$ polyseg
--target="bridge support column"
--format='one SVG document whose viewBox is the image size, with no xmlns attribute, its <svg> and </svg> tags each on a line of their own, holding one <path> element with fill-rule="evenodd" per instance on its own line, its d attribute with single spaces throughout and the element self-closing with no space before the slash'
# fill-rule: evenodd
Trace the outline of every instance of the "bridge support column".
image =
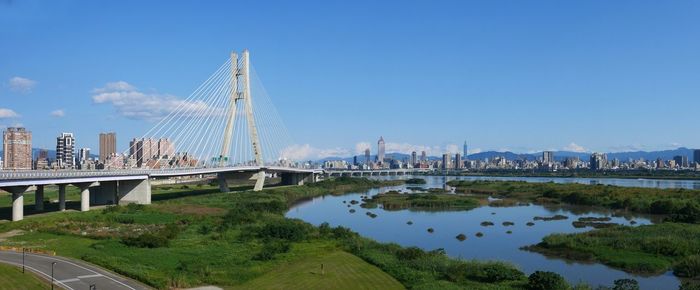
<svg viewBox="0 0 700 290">
<path fill-rule="evenodd" d="M 35 210 L 38 211 L 43 211 L 44 209 L 44 185 L 38 185 L 36 190 L 35 193 Z"/>
<path fill-rule="evenodd" d="M 151 188 L 149 179 L 145 179 L 141 180 L 123 180 L 118 182 L 118 191 L 117 196 L 118 200 L 118 204 L 122 205 L 123 204 L 135 203 L 138 204 L 151 204 Z"/>
<path fill-rule="evenodd" d="M 59 189 L 58 193 L 59 205 L 59 211 L 65 211 L 65 205 L 66 201 L 65 198 L 66 188 L 67 184 L 60 184 L 58 185 Z"/>
<path fill-rule="evenodd" d="M 23 212 L 24 206 L 24 199 L 23 192 L 13 192 L 12 195 L 12 221 L 18 221 L 23 219 L 24 211 Z"/>
<path fill-rule="evenodd" d="M 89 188 L 91 187 L 98 186 L 100 182 L 95 182 L 91 183 L 82 183 L 72 184 L 75 186 L 79 188 L 81 193 L 81 211 L 86 212 L 84 211 L 89 211 L 90 207 L 90 192 Z"/>
<path fill-rule="evenodd" d="M 4 187 L 0 189 L 11 193 L 12 197 L 12 221 L 19 221 L 23 219 L 24 215 L 24 193 L 29 190 L 33 190 L 33 186 L 13 186 L 9 187 Z"/>
<path fill-rule="evenodd" d="M 262 190 L 264 186 L 265 176 L 265 171 L 262 171 L 262 170 L 257 173 L 257 177 L 255 185 L 253 190 L 256 191 L 260 191 Z"/>
</svg>

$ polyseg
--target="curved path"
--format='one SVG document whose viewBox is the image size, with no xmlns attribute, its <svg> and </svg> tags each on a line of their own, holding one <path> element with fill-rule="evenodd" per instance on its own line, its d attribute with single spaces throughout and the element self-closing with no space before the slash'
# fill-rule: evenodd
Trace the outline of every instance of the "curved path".
<svg viewBox="0 0 700 290">
<path fill-rule="evenodd" d="M 25 253 L 25 264 L 26 270 L 35 272 L 40 276 L 50 281 L 52 265 L 55 261 L 54 270 L 55 285 L 69 290 L 86 289 L 90 289 L 91 285 L 100 290 L 120 290 L 124 289 L 131 290 L 152 289 L 147 286 L 84 262 L 62 257 Z M 11 251 L 0 251 L 0 262 L 22 267 L 22 253 Z"/>
</svg>

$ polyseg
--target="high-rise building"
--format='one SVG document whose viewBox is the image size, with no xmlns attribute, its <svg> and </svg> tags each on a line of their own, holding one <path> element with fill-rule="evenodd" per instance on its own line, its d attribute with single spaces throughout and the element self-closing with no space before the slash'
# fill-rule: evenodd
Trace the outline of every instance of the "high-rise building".
<svg viewBox="0 0 700 290">
<path fill-rule="evenodd" d="M 444 153 L 442 156 L 442 169 L 446 170 L 450 168 L 450 154 L 448 153 Z"/>
<path fill-rule="evenodd" d="M 174 145 L 169 139 L 165 138 L 162 138 L 158 140 L 158 145 L 157 143 L 158 150 L 157 157 L 160 158 L 169 158 L 174 156 L 175 150 Z"/>
<path fill-rule="evenodd" d="M 462 157 L 460 153 L 457 153 L 455 157 L 455 161 L 454 166 L 455 169 L 461 169 L 463 167 L 462 164 Z"/>
<path fill-rule="evenodd" d="M 590 169 L 593 170 L 604 170 L 607 166 L 607 155 L 602 153 L 593 153 L 590 158 Z"/>
<path fill-rule="evenodd" d="M 31 146 L 32 142 L 32 136 L 31 132 L 22 127 L 8 127 L 3 133 L 3 169 L 25 170 L 32 169 L 32 150 Z"/>
<path fill-rule="evenodd" d="M 90 157 L 90 148 L 80 148 L 78 152 L 78 163 L 82 163 L 88 161 Z"/>
<path fill-rule="evenodd" d="M 377 160 L 379 163 L 383 163 L 384 162 L 385 154 L 385 142 L 383 138 L 383 137 L 380 136 L 380 138 L 378 142 L 378 147 Z"/>
<path fill-rule="evenodd" d="M 693 162 L 696 164 L 700 164 L 700 149 L 697 149 L 693 150 Z"/>
<path fill-rule="evenodd" d="M 427 161 L 427 156 L 426 151 L 422 151 L 421 154 L 421 161 L 423 162 Z"/>
<path fill-rule="evenodd" d="M 685 155 L 677 155 L 679 156 L 674 156 L 673 160 L 674 160 L 676 165 L 681 168 L 685 168 L 689 167 L 688 161 L 688 157 Z"/>
<path fill-rule="evenodd" d="M 365 164 L 369 165 L 370 161 L 370 148 L 366 148 L 364 152 L 365 158 Z"/>
<path fill-rule="evenodd" d="M 105 162 L 107 158 L 117 153 L 116 146 L 116 133 L 112 132 L 106 133 L 99 133 L 99 157 L 100 161 Z"/>
<path fill-rule="evenodd" d="M 34 169 L 40 170 L 45 169 L 50 169 L 49 162 L 48 154 L 48 150 L 46 149 L 39 149 L 38 155 L 35 161 L 34 165 Z"/>
<path fill-rule="evenodd" d="M 67 169 L 73 169 L 75 166 L 75 157 L 74 155 L 75 139 L 72 133 L 65 133 L 65 132 L 57 137 L 56 154 L 56 160 L 58 168 Z"/>
<path fill-rule="evenodd" d="M 468 147 L 467 142 L 465 139 L 463 146 L 463 157 L 464 159 L 468 159 Z"/>
<path fill-rule="evenodd" d="M 414 165 L 418 163 L 417 158 L 417 153 L 416 151 L 412 151 L 411 156 L 411 165 Z"/>
<path fill-rule="evenodd" d="M 549 164 L 554 163 L 554 152 L 550 151 L 544 151 L 543 154 L 543 164 Z"/>
</svg>

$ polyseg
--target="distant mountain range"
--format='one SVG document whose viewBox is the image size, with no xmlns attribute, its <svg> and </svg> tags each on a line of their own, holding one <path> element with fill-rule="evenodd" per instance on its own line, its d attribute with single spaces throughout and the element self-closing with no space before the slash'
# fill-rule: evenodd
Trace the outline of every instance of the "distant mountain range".
<svg viewBox="0 0 700 290">
<path fill-rule="evenodd" d="M 609 160 L 618 159 L 622 161 L 626 161 L 630 159 L 638 159 L 642 158 L 646 160 L 653 160 L 660 158 L 667 160 L 673 159 L 674 156 L 687 156 L 692 162 L 693 156 L 693 149 L 682 147 L 677 149 L 656 151 L 643 151 L 621 152 L 606 153 Z M 495 151 L 486 151 L 468 155 L 469 160 L 477 160 L 492 159 L 496 157 L 504 157 L 509 160 L 517 160 L 521 159 L 528 160 L 536 160 L 542 157 L 542 152 L 521 154 L 508 151 L 503 152 Z M 582 160 L 588 160 L 592 153 L 565 151 L 554 151 L 554 156 L 555 160 L 562 161 L 568 157 L 577 157 Z M 387 153 L 385 157 L 401 160 L 409 159 L 411 155 L 402 153 Z M 354 157 L 328 157 L 317 161 L 322 162 L 329 160 L 344 160 L 348 162 L 352 162 Z M 442 158 L 441 156 L 429 156 L 428 160 L 438 160 Z M 358 162 L 364 162 L 364 155 L 357 155 Z M 375 161 L 376 155 L 371 155 L 370 159 Z"/>
</svg>

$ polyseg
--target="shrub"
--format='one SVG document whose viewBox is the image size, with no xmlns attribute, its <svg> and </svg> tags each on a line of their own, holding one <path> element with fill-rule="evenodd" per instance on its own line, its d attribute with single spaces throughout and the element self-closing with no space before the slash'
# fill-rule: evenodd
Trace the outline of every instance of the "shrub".
<svg viewBox="0 0 700 290">
<path fill-rule="evenodd" d="M 289 242 L 284 240 L 271 240 L 266 242 L 260 252 L 256 254 L 253 258 L 254 260 L 265 261 L 274 259 L 275 255 L 288 252 L 290 250 L 291 246 Z"/>
<path fill-rule="evenodd" d="M 527 290 L 565 290 L 569 288 L 566 282 L 563 277 L 558 274 L 553 272 L 543 271 L 536 271 L 528 277 Z"/>
<path fill-rule="evenodd" d="M 640 289 L 639 285 L 637 281 L 633 279 L 619 279 L 614 281 L 614 285 L 613 290 L 638 290 Z"/>
<path fill-rule="evenodd" d="M 424 251 L 421 249 L 417 247 L 408 247 L 403 249 L 399 249 L 396 253 L 397 258 L 401 260 L 414 260 L 422 257 L 426 255 Z"/>
<path fill-rule="evenodd" d="M 299 221 L 286 219 L 283 219 L 277 222 L 272 222 L 267 224 L 260 229 L 258 233 L 259 237 L 267 239 L 282 239 L 290 241 L 301 241 L 307 238 L 310 232 L 310 227 L 309 225 Z"/>
<path fill-rule="evenodd" d="M 152 248 L 167 247 L 169 244 L 169 240 L 163 236 L 145 233 L 135 237 L 126 237 L 122 238 L 122 243 L 126 245 L 131 247 L 148 248 Z"/>
<path fill-rule="evenodd" d="M 491 283 L 496 282 L 506 281 L 513 280 L 517 280 L 522 277 L 523 273 L 516 269 L 508 265 L 500 263 L 491 263 L 484 266 L 479 272 L 479 277 L 474 277 L 478 280 Z"/>
<path fill-rule="evenodd" d="M 686 281 L 680 286 L 678 290 L 700 290 L 700 284 L 694 282 Z"/>
<path fill-rule="evenodd" d="M 695 255 L 687 257 L 680 262 L 674 266 L 673 270 L 675 275 L 680 277 L 689 278 L 700 278 L 700 255 Z"/>
</svg>

